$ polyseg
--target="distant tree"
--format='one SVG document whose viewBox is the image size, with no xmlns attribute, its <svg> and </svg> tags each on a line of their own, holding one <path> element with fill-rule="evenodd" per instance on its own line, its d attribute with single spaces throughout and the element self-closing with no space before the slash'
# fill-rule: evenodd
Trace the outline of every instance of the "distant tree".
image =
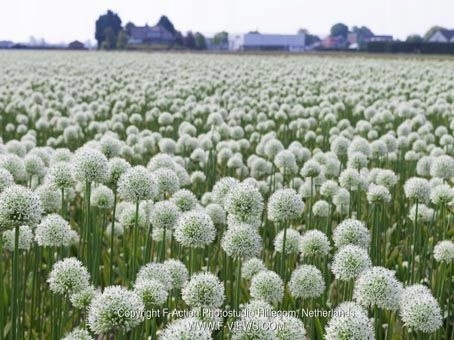
<svg viewBox="0 0 454 340">
<path fill-rule="evenodd" d="M 136 26 L 135 25 L 135 24 L 131 22 L 128 22 L 125 26 L 124 30 L 128 36 L 131 36 L 131 29 Z"/>
<path fill-rule="evenodd" d="M 121 20 L 119 16 L 115 13 L 110 10 L 108 10 L 106 14 L 100 16 L 96 22 L 95 27 L 95 38 L 98 43 L 98 48 L 101 48 L 103 46 L 103 42 L 107 39 L 106 34 L 108 32 L 110 40 L 107 45 L 110 46 L 111 44 L 111 40 L 113 39 L 115 45 L 118 33 L 122 30 L 121 24 Z M 108 27 L 111 30 L 107 30 Z"/>
<path fill-rule="evenodd" d="M 184 44 L 183 42 L 184 47 L 188 48 L 189 49 L 195 49 L 196 46 L 194 34 L 190 31 L 189 30 L 183 40 Z"/>
<path fill-rule="evenodd" d="M 365 40 L 374 36 L 374 34 L 368 27 L 364 26 L 353 26 L 352 31 L 353 33 L 357 34 L 357 38 L 358 42 L 364 41 Z"/>
<path fill-rule="evenodd" d="M 123 30 L 119 32 L 117 37 L 116 46 L 117 49 L 126 49 L 128 42 L 128 36 L 126 32 L 126 31 Z"/>
<path fill-rule="evenodd" d="M 162 16 L 161 16 L 157 24 L 159 26 L 165 29 L 169 32 L 174 36 L 175 36 L 177 31 L 172 23 L 168 18 L 168 17 L 164 15 Z"/>
<path fill-rule="evenodd" d="M 213 40 L 213 45 L 219 46 L 220 45 L 227 44 L 228 42 L 228 33 L 224 31 L 223 31 L 214 35 Z"/>
<path fill-rule="evenodd" d="M 342 37 L 347 38 L 347 36 L 349 32 L 348 26 L 342 23 L 336 23 L 331 27 L 330 34 L 333 37 L 341 36 Z"/>
<path fill-rule="evenodd" d="M 437 31 L 441 29 L 445 29 L 444 27 L 438 26 L 432 26 L 425 34 L 423 38 L 425 40 L 429 40 L 432 35 Z"/>
<path fill-rule="evenodd" d="M 175 42 L 174 40 L 175 45 L 180 46 L 184 46 L 184 42 L 185 43 L 183 34 L 179 31 L 176 31 L 175 38 Z"/>
<path fill-rule="evenodd" d="M 412 34 L 414 35 L 410 35 L 406 38 L 406 42 L 411 43 L 418 43 L 423 42 L 423 38 L 420 35 L 416 34 Z"/>
<path fill-rule="evenodd" d="M 110 27 L 106 27 L 104 31 L 104 39 L 101 44 L 101 48 L 107 50 L 115 49 L 117 46 L 117 36 L 119 35 L 116 35 L 112 27 L 108 26 Z"/>
<path fill-rule="evenodd" d="M 206 40 L 204 36 L 204 35 L 199 32 L 196 32 L 194 36 L 195 44 L 195 48 L 199 50 L 204 50 L 207 48 L 206 44 Z"/>
<path fill-rule="evenodd" d="M 305 34 L 305 42 L 306 46 L 310 46 L 321 41 L 321 39 L 316 35 L 310 34 L 308 30 L 301 28 L 303 29 L 299 29 L 297 33 L 300 34 Z"/>
</svg>

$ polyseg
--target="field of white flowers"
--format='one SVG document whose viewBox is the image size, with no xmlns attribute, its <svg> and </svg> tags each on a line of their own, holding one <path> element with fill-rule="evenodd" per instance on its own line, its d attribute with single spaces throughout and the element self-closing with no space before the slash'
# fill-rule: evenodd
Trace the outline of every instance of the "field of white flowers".
<svg viewBox="0 0 454 340">
<path fill-rule="evenodd" d="M 177 54 L 26 52 L 1 52 L 0 65 L 0 340 L 7 339 L 169 339 L 283 339 L 453 339 L 454 186 L 454 62 L 450 60 L 301 56 L 237 56 Z"/>
</svg>

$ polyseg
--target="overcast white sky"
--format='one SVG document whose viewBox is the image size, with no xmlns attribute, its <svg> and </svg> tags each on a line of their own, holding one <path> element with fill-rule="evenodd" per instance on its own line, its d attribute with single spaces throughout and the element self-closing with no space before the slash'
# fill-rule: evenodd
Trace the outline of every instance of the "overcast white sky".
<svg viewBox="0 0 454 340">
<path fill-rule="evenodd" d="M 403 40 L 408 34 L 417 33 L 422 34 L 434 24 L 454 28 L 454 0 L 229 0 L 0 0 L 0 40 L 7 39 L 15 41 L 28 41 L 30 36 L 44 38 L 51 43 L 66 42 L 76 39 L 83 41 L 90 40 L 94 41 L 94 31 L 95 21 L 99 15 L 111 9 L 119 14 L 124 25 L 130 20 L 137 25 L 154 24 L 162 14 L 167 15 L 178 30 L 185 31 L 189 30 L 198 31 L 208 35 L 223 30 L 238 33 L 256 29 L 265 33 L 295 33 L 298 28 L 306 28 L 316 34 L 324 35 L 328 33 L 331 25 L 337 22 L 343 22 L 349 26 L 358 25 L 367 25 L 375 34 L 391 34 Z"/>
</svg>

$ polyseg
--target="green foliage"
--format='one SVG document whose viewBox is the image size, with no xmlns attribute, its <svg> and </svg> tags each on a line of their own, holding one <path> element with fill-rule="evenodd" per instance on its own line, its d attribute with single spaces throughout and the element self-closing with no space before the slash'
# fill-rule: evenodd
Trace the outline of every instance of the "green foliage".
<svg viewBox="0 0 454 340">
<path fill-rule="evenodd" d="M 124 31 L 120 31 L 117 37 L 116 48 L 119 49 L 125 49 L 127 48 L 128 40 L 128 36 L 126 32 Z"/>
<path fill-rule="evenodd" d="M 341 36 L 342 37 L 347 38 L 348 33 L 349 31 L 348 26 L 342 23 L 336 23 L 331 27 L 330 34 L 333 37 Z"/>
<path fill-rule="evenodd" d="M 117 35 L 122 29 L 120 17 L 115 13 L 110 10 L 108 10 L 106 14 L 100 16 L 96 22 L 95 27 L 95 38 L 98 44 L 98 48 L 103 47 L 114 48 L 116 43 Z M 107 40 L 106 44 L 103 43 Z"/>
</svg>

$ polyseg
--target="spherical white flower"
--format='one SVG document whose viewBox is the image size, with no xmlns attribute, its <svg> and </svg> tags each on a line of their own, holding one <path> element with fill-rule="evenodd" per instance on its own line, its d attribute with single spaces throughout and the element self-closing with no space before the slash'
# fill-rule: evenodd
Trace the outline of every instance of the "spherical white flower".
<svg viewBox="0 0 454 340">
<path fill-rule="evenodd" d="M 93 340 L 88 330 L 83 329 L 79 328 L 77 328 L 73 330 L 72 331 L 62 338 L 62 340 Z"/>
<path fill-rule="evenodd" d="M 424 203 L 428 201 L 430 196 L 430 187 L 429 182 L 425 179 L 417 177 L 413 177 L 408 179 L 405 183 L 404 188 L 405 195 L 408 199 L 412 199 L 417 201 L 421 203 Z"/>
<path fill-rule="evenodd" d="M 363 222 L 353 219 L 346 219 L 339 224 L 333 231 L 333 237 L 334 243 L 337 248 L 350 244 L 356 245 L 361 247 L 365 249 L 368 249 L 371 239 L 369 231 L 365 226 Z"/>
<path fill-rule="evenodd" d="M 376 178 L 376 184 L 386 186 L 389 190 L 397 184 L 398 178 L 394 172 L 395 171 L 393 171 L 389 169 L 381 169 L 377 175 Z"/>
<path fill-rule="evenodd" d="M 263 202 L 263 198 L 258 189 L 248 184 L 242 183 L 232 187 L 225 199 L 225 210 L 230 214 L 234 215 L 239 221 L 246 222 L 251 222 L 257 219 L 260 219 L 263 209 L 264 204 Z"/>
<path fill-rule="evenodd" d="M 180 211 L 174 203 L 170 201 L 163 201 L 155 203 L 151 211 L 149 220 L 152 226 L 156 228 L 166 229 L 171 230 L 175 227 L 177 221 L 180 215 Z"/>
<path fill-rule="evenodd" d="M 274 240 L 274 248 L 277 253 L 284 253 L 285 255 L 289 255 L 298 253 L 301 239 L 301 236 L 299 232 L 295 230 L 290 228 L 286 228 L 286 230 L 281 230 L 276 236 Z M 286 233 L 285 250 L 283 252 L 284 247 L 284 233 Z"/>
<path fill-rule="evenodd" d="M 321 217 L 328 217 L 330 213 L 330 207 L 329 203 L 323 200 L 318 200 L 313 204 L 312 209 L 314 216 Z"/>
<path fill-rule="evenodd" d="M 318 230 L 309 230 L 301 237 L 299 247 L 300 252 L 302 257 L 325 256 L 327 255 L 330 249 L 330 242 L 327 236 L 322 232 Z"/>
<path fill-rule="evenodd" d="M 162 284 L 165 290 L 168 291 L 173 288 L 172 285 L 172 276 L 167 266 L 162 263 L 154 263 L 152 262 L 145 265 L 140 268 L 136 278 L 135 285 L 142 281 L 156 281 Z"/>
<path fill-rule="evenodd" d="M 58 214 L 51 214 L 47 215 L 37 227 L 35 231 L 35 239 L 38 245 L 46 247 L 54 247 L 69 246 L 72 242 L 72 238 L 71 229 L 69 223 L 65 220 Z"/>
<path fill-rule="evenodd" d="M 162 306 L 167 300 L 168 293 L 164 286 L 160 282 L 156 280 L 140 280 L 134 284 L 134 291 L 141 299 L 146 309 L 150 310 L 154 308 Z"/>
<path fill-rule="evenodd" d="M 73 167 L 75 178 L 80 181 L 85 182 L 97 182 L 101 183 L 105 182 L 108 178 L 109 172 L 108 165 L 108 161 L 106 157 L 99 151 L 95 149 L 87 147 L 84 147 L 77 150 L 74 155 L 73 163 Z"/>
<path fill-rule="evenodd" d="M 305 162 L 300 172 L 300 173 L 303 178 L 308 177 L 316 177 L 320 174 L 322 170 L 321 166 L 317 161 L 313 160 L 307 160 L 309 161 Z"/>
<path fill-rule="evenodd" d="M 224 225 L 226 222 L 226 213 L 222 206 L 216 203 L 209 203 L 205 208 L 206 213 L 210 216 L 212 220 L 215 225 Z"/>
<path fill-rule="evenodd" d="M 357 278 L 364 270 L 369 269 L 372 265 L 371 260 L 365 249 L 355 245 L 346 245 L 339 249 L 334 256 L 332 266 L 331 264 L 331 269 L 337 280 L 346 281 Z"/>
<path fill-rule="evenodd" d="M 434 248 L 434 257 L 436 261 L 449 263 L 453 261 L 454 257 L 454 244 L 452 241 L 448 240 L 444 240 L 437 243 Z"/>
<path fill-rule="evenodd" d="M 61 211 L 62 199 L 62 192 L 49 185 L 44 184 L 36 188 L 35 192 L 39 197 L 44 214 L 45 213 L 55 213 Z M 67 190 L 69 195 L 72 190 Z M 67 195 L 65 192 L 65 198 Z"/>
<path fill-rule="evenodd" d="M 319 297 L 324 291 L 326 286 L 321 272 L 319 269 L 312 265 L 301 265 L 292 272 L 288 287 L 292 295 L 296 298 L 300 298 L 304 299 L 315 298 Z"/>
<path fill-rule="evenodd" d="M 332 180 L 327 180 L 321 185 L 320 189 L 320 193 L 323 197 L 330 198 L 331 198 L 338 192 L 339 188 L 338 183 Z"/>
<path fill-rule="evenodd" d="M 216 235 L 216 229 L 210 217 L 206 213 L 199 211 L 188 211 L 179 217 L 175 230 L 175 239 L 182 245 L 186 247 L 201 248 L 213 242 Z"/>
<path fill-rule="evenodd" d="M 70 295 L 70 301 L 73 307 L 78 308 L 76 309 L 86 310 L 89 306 L 92 300 L 95 296 L 95 295 L 99 293 L 93 286 L 88 286 L 78 291 L 74 292 Z"/>
<path fill-rule="evenodd" d="M 211 333 L 208 327 L 204 326 L 203 322 L 198 319 L 194 317 L 186 317 L 188 318 L 178 319 L 168 324 L 166 328 L 159 334 L 159 340 L 180 340 L 184 339 L 201 340 L 211 340 L 212 338 Z"/>
<path fill-rule="evenodd" d="M 367 194 L 367 199 L 370 204 L 372 204 L 389 203 L 391 200 L 391 195 L 387 187 L 380 185 L 371 184 L 369 187 Z"/>
<path fill-rule="evenodd" d="M 0 168 L 6 169 L 13 177 L 15 182 L 19 182 L 27 180 L 27 175 L 23 159 L 18 156 L 14 154 L 4 154 L 0 156 Z"/>
<path fill-rule="evenodd" d="M 408 216 L 411 221 L 415 222 L 417 217 L 418 222 L 423 223 L 429 223 L 434 217 L 434 210 L 428 207 L 424 204 L 420 204 L 418 205 L 417 216 L 416 213 L 416 205 L 413 205 L 410 209 L 409 214 Z"/>
<path fill-rule="evenodd" d="M 230 177 L 224 177 L 215 183 L 212 190 L 213 196 L 214 201 L 221 205 L 222 207 L 224 204 L 225 198 L 232 188 L 236 186 L 239 182 L 237 179 Z"/>
<path fill-rule="evenodd" d="M 454 177 L 454 158 L 450 156 L 446 155 L 441 155 L 443 156 L 436 157 L 431 164 L 430 169 L 430 174 L 431 176 L 445 179 L 449 179 Z"/>
<path fill-rule="evenodd" d="M 299 319 L 295 317 L 291 316 L 280 316 L 272 320 L 276 323 L 276 333 L 277 339 L 282 340 L 306 340 L 306 330 L 303 322 Z"/>
<path fill-rule="evenodd" d="M 89 307 L 87 320 L 90 330 L 96 334 L 105 334 L 112 331 L 126 332 L 136 327 L 143 321 L 144 305 L 138 295 L 120 286 L 110 286 L 105 288 L 103 293 L 95 297 Z"/>
<path fill-rule="evenodd" d="M 120 178 L 118 184 L 118 189 L 120 194 L 124 199 L 135 202 L 143 200 L 147 200 L 152 199 L 156 196 L 157 191 L 156 184 L 151 174 L 145 167 L 141 166 L 136 166 L 127 170 Z"/>
<path fill-rule="evenodd" d="M 50 290 L 55 293 L 69 295 L 80 291 L 89 286 L 89 282 L 90 276 L 87 270 L 84 266 L 81 261 L 73 257 L 69 258 L 66 258 L 54 264 L 47 280 Z"/>
<path fill-rule="evenodd" d="M 14 178 L 9 171 L 5 169 L 0 167 L 0 193 L 6 189 L 8 187 L 13 185 L 14 183 Z"/>
<path fill-rule="evenodd" d="M 242 263 L 244 264 L 242 264 L 241 274 L 243 278 L 249 280 L 256 274 L 261 271 L 266 270 L 266 267 L 262 260 L 258 258 L 252 258 Z"/>
<path fill-rule="evenodd" d="M 19 229 L 18 250 L 23 251 L 29 251 L 33 241 L 33 233 L 29 226 L 20 226 Z M 11 229 L 3 232 L 3 247 L 10 252 L 14 252 L 15 248 L 15 229 Z"/>
<path fill-rule="evenodd" d="M 424 333 L 432 333 L 442 326 L 442 315 L 439 304 L 433 296 L 428 288 L 420 284 L 416 284 L 405 288 L 400 298 L 399 312 L 405 326 Z"/>
<path fill-rule="evenodd" d="M 91 197 L 91 204 L 96 207 L 100 209 L 103 209 L 108 210 L 113 208 L 114 202 L 114 195 L 111 189 L 103 185 L 99 185 L 92 190 Z"/>
<path fill-rule="evenodd" d="M 172 169 L 166 168 L 160 168 L 152 173 L 154 180 L 157 186 L 157 190 L 160 195 L 171 195 L 178 191 L 180 187 L 179 179 L 176 173 Z"/>
<path fill-rule="evenodd" d="M 200 273 L 192 276 L 192 277 L 182 290 L 182 297 L 184 301 L 188 306 L 193 307 L 218 308 L 223 304 L 224 298 L 224 289 L 223 285 L 216 276 L 210 273 Z"/>
<path fill-rule="evenodd" d="M 121 176 L 131 168 L 131 166 L 127 161 L 122 158 L 116 157 L 109 159 L 109 176 L 108 183 L 115 188 L 116 188 L 119 180 Z"/>
<path fill-rule="evenodd" d="M 22 225 L 28 225 L 32 227 L 38 223 L 41 217 L 42 210 L 39 198 L 36 194 L 29 189 L 18 185 L 13 185 L 6 188 L 0 195 L 0 231 Z"/>
<path fill-rule="evenodd" d="M 325 329 L 326 332 L 325 337 L 326 340 L 339 340 L 343 339 L 366 340 L 374 340 L 375 338 L 374 329 L 372 323 L 372 319 L 368 319 L 367 312 L 362 307 L 352 302 L 342 302 L 333 312 L 334 315 L 328 323 Z"/>
<path fill-rule="evenodd" d="M 29 177 L 34 176 L 42 177 L 45 174 L 46 170 L 46 166 L 42 159 L 37 155 L 32 154 L 28 154 L 24 159 L 24 163 L 27 174 Z"/>
<path fill-rule="evenodd" d="M 450 187 L 450 186 L 446 184 L 442 184 L 442 185 L 437 186 L 432 189 L 430 197 L 431 202 L 436 205 L 448 205 L 454 203 L 454 189 Z"/>
<path fill-rule="evenodd" d="M 181 189 L 173 194 L 169 201 L 173 202 L 182 212 L 186 212 L 191 210 L 195 208 L 198 202 L 196 196 L 190 191 L 186 189 Z"/>
<path fill-rule="evenodd" d="M 298 167 L 296 163 L 296 159 L 294 155 L 291 151 L 287 150 L 281 150 L 283 151 L 278 152 L 275 157 L 274 159 L 274 163 L 281 173 L 288 176 L 288 175 L 292 175 L 297 173 L 298 171 Z"/>
<path fill-rule="evenodd" d="M 279 275 L 272 271 L 268 270 L 264 271 L 261 271 L 256 274 L 252 278 L 250 289 L 251 298 L 265 301 L 270 303 L 275 304 L 281 301 L 283 297 L 284 293 L 284 284 L 282 280 Z"/>
<path fill-rule="evenodd" d="M 173 259 L 169 259 L 165 261 L 164 260 L 164 265 L 167 269 L 170 274 L 172 282 L 172 287 L 176 289 L 181 289 L 187 281 L 188 279 L 188 271 L 185 265 L 181 261 Z"/>
<path fill-rule="evenodd" d="M 379 308 L 390 310 L 396 310 L 399 306 L 399 300 L 403 289 L 402 285 L 395 277 L 395 273 L 392 271 L 382 267 L 373 267 L 364 271 L 363 271 L 355 282 L 353 295 L 355 300 L 364 307 L 372 307 L 376 306 Z"/>
<path fill-rule="evenodd" d="M 268 202 L 268 218 L 273 221 L 278 222 L 282 222 L 292 220 L 297 218 L 301 216 L 303 212 L 305 206 L 302 200 L 300 195 L 297 194 L 295 190 L 291 189 L 279 189 L 272 194 Z"/>
<path fill-rule="evenodd" d="M 221 242 L 222 247 L 228 256 L 242 258 L 247 258 L 257 256 L 259 255 L 262 249 L 262 240 L 256 228 L 252 226 L 245 224 L 238 224 L 236 225 L 229 226 L 224 235 Z"/>
<path fill-rule="evenodd" d="M 272 327 L 276 327 L 273 321 L 266 317 L 260 316 L 247 316 L 236 321 L 232 326 L 232 335 L 231 340 L 257 339 L 272 340 L 276 340 L 278 339 Z"/>
</svg>

